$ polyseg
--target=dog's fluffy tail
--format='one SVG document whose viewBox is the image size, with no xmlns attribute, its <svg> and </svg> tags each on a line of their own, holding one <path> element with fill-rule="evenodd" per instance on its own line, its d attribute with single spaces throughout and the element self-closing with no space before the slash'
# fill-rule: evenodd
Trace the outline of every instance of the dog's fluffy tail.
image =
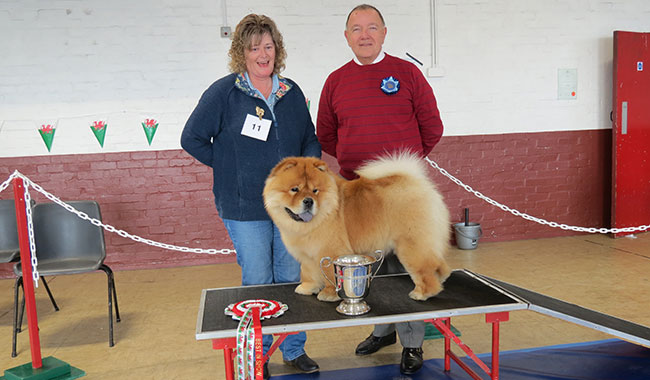
<svg viewBox="0 0 650 380">
<path fill-rule="evenodd" d="M 429 181 L 426 167 L 422 158 L 413 152 L 405 151 L 399 151 L 394 153 L 390 153 L 364 163 L 361 167 L 356 170 L 357 175 L 370 179 L 376 179 L 393 175 L 405 175 Z"/>
</svg>

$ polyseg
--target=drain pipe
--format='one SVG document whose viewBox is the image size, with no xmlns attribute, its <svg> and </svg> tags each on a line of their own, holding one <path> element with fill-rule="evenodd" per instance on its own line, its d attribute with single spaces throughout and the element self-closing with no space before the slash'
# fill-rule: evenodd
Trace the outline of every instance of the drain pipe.
<svg viewBox="0 0 650 380">
<path fill-rule="evenodd" d="M 439 65 L 438 42 L 437 44 L 438 34 L 437 7 L 437 0 L 430 0 L 430 36 L 432 57 L 432 61 L 431 66 L 427 70 L 427 77 L 440 77 L 444 76 L 445 72 L 443 68 Z"/>
</svg>

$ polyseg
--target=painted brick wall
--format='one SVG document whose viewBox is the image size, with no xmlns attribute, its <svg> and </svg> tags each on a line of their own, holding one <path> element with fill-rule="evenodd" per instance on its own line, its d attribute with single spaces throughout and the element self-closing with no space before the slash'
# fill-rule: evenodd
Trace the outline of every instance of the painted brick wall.
<svg viewBox="0 0 650 380">
<path fill-rule="evenodd" d="M 5 181 L 13 171 L 17 170 L 62 200 L 91 199 L 100 202 L 104 222 L 132 234 L 164 243 L 197 248 L 233 248 L 216 211 L 213 201 L 211 171 L 179 149 L 169 151 L 0 158 L 0 181 Z M 611 146 L 611 131 L 606 130 L 444 137 L 429 157 L 463 182 L 495 200 L 520 211 L 555 222 L 587 227 L 609 227 Z M 576 233 L 548 227 L 516 217 L 480 200 L 431 168 L 431 174 L 444 196 L 454 222 L 462 222 L 464 208 L 469 207 L 471 221 L 480 223 L 484 233 L 482 242 L 572 235 Z M 135 242 L 112 233 L 105 233 L 107 245 L 107 264 L 115 269 L 154 268 L 174 266 L 208 264 L 234 260 L 234 256 L 209 255 L 169 251 Z M 11 264 L 0 264 L 0 277 L 11 277 Z M 31 195 L 38 202 L 48 201 L 33 189 Z M 4 200 L 13 196 L 10 186 L 0 196 Z M 333 157 L 326 157 L 327 162 L 336 167 Z"/>
<path fill-rule="evenodd" d="M 453 137 L 444 137 L 429 157 L 454 176 L 476 190 L 502 204 L 532 216 L 563 224 L 585 227 L 609 227 L 610 220 L 611 154 L 611 130 L 586 131 Z M 515 216 L 487 203 L 461 188 L 439 173 L 431 174 L 445 197 L 453 222 L 463 222 L 464 207 L 470 209 L 470 221 L 480 223 L 484 233 L 482 241 L 501 241 L 572 235 L 578 233 L 549 227 Z"/>
</svg>

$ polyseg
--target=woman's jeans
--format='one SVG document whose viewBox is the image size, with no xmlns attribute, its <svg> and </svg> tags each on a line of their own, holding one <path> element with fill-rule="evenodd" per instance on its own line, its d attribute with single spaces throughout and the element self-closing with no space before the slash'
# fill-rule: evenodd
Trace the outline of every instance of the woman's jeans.
<svg viewBox="0 0 650 380">
<path fill-rule="evenodd" d="M 270 221 L 241 221 L 222 219 L 236 251 L 237 262 L 242 270 L 242 285 L 252 285 L 296 282 L 300 282 L 300 265 L 288 252 L 281 239 L 279 229 Z M 288 335 L 279 347 L 283 355 L 283 359 L 288 361 L 293 360 L 305 353 L 304 346 L 306 339 L 306 332 L 301 332 L 297 334 Z M 263 340 L 264 354 L 268 351 L 272 344 L 274 338 L 270 335 L 264 335 Z"/>
</svg>

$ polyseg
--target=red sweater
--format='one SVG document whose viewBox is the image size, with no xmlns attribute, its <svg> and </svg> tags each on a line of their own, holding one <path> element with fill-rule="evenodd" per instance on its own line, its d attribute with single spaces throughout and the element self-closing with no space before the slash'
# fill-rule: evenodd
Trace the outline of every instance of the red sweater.
<svg viewBox="0 0 650 380">
<path fill-rule="evenodd" d="M 385 153 L 408 149 L 426 156 L 441 138 L 443 131 L 443 127 L 433 90 L 418 68 L 409 62 L 386 54 L 385 58 L 375 64 L 360 66 L 352 60 L 329 75 L 323 88 L 320 99 L 317 121 L 317 135 L 324 152 L 336 157 L 341 168 L 340 174 L 347 179 L 357 178 L 354 171 L 365 161 Z M 399 90 L 393 94 L 385 94 L 381 88 L 382 80 L 391 76 L 399 81 Z"/>
</svg>

